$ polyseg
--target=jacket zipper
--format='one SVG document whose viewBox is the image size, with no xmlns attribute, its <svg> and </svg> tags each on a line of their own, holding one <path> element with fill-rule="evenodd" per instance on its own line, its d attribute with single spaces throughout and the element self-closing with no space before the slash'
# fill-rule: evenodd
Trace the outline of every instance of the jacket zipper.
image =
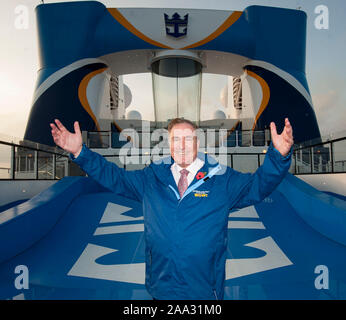
<svg viewBox="0 0 346 320">
<path fill-rule="evenodd" d="M 174 193 L 175 194 L 179 204 L 183 198 L 189 193 L 197 187 L 198 187 L 210 178 L 218 171 L 222 168 L 221 167 L 219 164 L 218 166 L 214 167 L 212 171 L 204 178 L 188 188 L 182 198 L 176 190 L 172 185 L 168 185 L 168 186 Z M 215 296 L 216 300 L 219 300 L 215 289 L 213 287 L 213 292 Z M 214 273 L 215 275 L 215 272 Z"/>
<path fill-rule="evenodd" d="M 175 194 L 177 199 L 179 202 L 188 194 L 196 188 L 198 187 L 210 178 L 218 171 L 221 169 L 221 166 L 219 165 L 213 168 L 213 169 L 206 177 L 192 185 L 187 189 L 182 197 L 181 197 L 172 185 L 168 185 L 168 187 L 172 189 Z"/>
<path fill-rule="evenodd" d="M 177 200 L 180 200 L 180 197 L 178 193 L 173 186 L 169 185 L 169 188 L 171 188 L 175 194 L 177 198 Z"/>
</svg>

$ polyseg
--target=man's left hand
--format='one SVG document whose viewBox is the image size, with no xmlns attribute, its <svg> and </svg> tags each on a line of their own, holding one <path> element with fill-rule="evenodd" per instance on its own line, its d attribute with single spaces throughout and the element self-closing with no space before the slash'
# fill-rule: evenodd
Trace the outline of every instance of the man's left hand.
<svg viewBox="0 0 346 320">
<path fill-rule="evenodd" d="M 294 142 L 293 137 L 293 130 L 288 118 L 285 118 L 285 126 L 280 136 L 277 132 L 275 123 L 273 122 L 270 123 L 271 134 L 273 146 L 280 152 L 282 156 L 287 156 Z"/>
</svg>

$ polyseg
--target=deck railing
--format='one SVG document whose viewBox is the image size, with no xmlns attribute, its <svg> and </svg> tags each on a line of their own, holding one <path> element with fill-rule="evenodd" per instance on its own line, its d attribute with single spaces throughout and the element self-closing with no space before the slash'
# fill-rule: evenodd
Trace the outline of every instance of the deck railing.
<svg viewBox="0 0 346 320">
<path fill-rule="evenodd" d="M 0 179 L 5 180 L 50 179 L 57 180 L 70 175 L 81 175 L 85 174 L 69 158 L 67 153 L 60 148 L 43 145 L 33 142 L 0 135 Z M 234 131 L 225 135 L 220 140 L 220 132 L 216 131 L 210 135 L 203 135 L 205 139 L 201 145 L 200 151 L 213 156 L 221 163 L 242 172 L 255 172 L 259 166 L 263 163 L 270 140 L 270 133 L 263 131 Z M 105 132 L 83 132 L 83 139 L 88 147 L 102 154 L 107 160 L 116 163 L 119 167 L 129 170 L 141 169 L 150 164 L 154 159 L 153 154 L 161 157 L 170 155 L 168 145 L 159 140 L 150 139 L 145 146 L 142 142 L 145 132 L 136 132 L 130 140 L 118 133 Z M 335 138 L 313 140 L 294 146 L 291 166 L 289 170 L 292 174 L 311 174 L 346 173 L 346 135 Z M 156 148 L 161 143 L 161 148 Z"/>
<path fill-rule="evenodd" d="M 263 162 L 268 145 L 269 146 L 271 139 L 269 130 L 261 131 L 238 131 L 226 132 L 224 140 L 220 139 L 220 133 L 217 129 L 209 135 L 205 133 L 202 137 L 202 152 L 210 153 L 217 158 L 222 157 L 225 164 L 241 172 L 254 172 Z M 100 132 L 85 132 L 84 136 L 85 142 L 89 147 L 98 151 L 112 150 L 111 155 L 104 151 L 104 155 L 107 160 L 115 162 L 119 166 L 129 170 L 139 169 L 149 165 L 152 160 L 150 156 L 152 150 L 160 141 L 155 137 L 154 139 L 150 138 L 151 132 L 133 131 L 127 131 L 126 136 L 119 133 L 106 131 Z M 340 133 L 337 138 L 334 137 L 320 138 L 302 143 L 298 145 L 294 145 L 294 151 L 292 157 L 292 163 L 289 171 L 293 174 L 343 173 L 346 173 L 346 133 Z M 129 150 L 134 147 L 136 156 L 142 161 L 139 164 L 135 157 L 121 155 L 120 149 L 128 148 Z M 169 155 L 169 150 L 166 144 L 162 143 L 162 148 L 166 147 L 166 154 Z M 143 143 L 143 136 L 147 139 L 146 144 Z M 165 152 L 161 150 L 161 155 Z M 130 139 L 126 137 L 130 135 Z"/>
<path fill-rule="evenodd" d="M 68 154 L 59 148 L 57 147 L 51 147 L 34 142 L 11 137 L 0 134 L 0 179 L 5 180 L 57 180 L 69 175 L 70 167 Z"/>
</svg>

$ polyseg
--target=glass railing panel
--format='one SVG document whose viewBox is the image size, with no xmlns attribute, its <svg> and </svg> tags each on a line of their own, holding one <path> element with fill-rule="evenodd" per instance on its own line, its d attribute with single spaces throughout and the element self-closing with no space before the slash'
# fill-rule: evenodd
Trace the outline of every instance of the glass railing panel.
<svg viewBox="0 0 346 320">
<path fill-rule="evenodd" d="M 291 160 L 291 164 L 289 170 L 290 173 L 292 174 L 296 174 L 296 160 L 294 154 L 292 154 Z"/>
<path fill-rule="evenodd" d="M 14 174 L 15 179 L 36 179 L 36 154 L 35 150 L 28 149 L 24 147 L 20 147 L 16 146 L 15 149 L 15 176 Z"/>
<path fill-rule="evenodd" d="M 252 131 L 238 131 L 238 145 L 242 147 L 250 147 L 252 144 Z"/>
<path fill-rule="evenodd" d="M 0 179 L 10 179 L 12 178 L 12 174 L 11 163 L 12 163 L 11 158 L 12 160 L 11 153 L 11 149 L 12 147 L 8 145 L 0 144 Z"/>
<path fill-rule="evenodd" d="M 41 151 L 38 151 L 38 179 L 54 179 L 53 172 L 53 154 Z"/>
<path fill-rule="evenodd" d="M 109 148 L 110 146 L 110 132 L 88 132 L 88 144 L 90 148 Z"/>
<path fill-rule="evenodd" d="M 258 166 L 258 158 L 257 154 L 248 154 L 244 155 L 238 154 L 233 154 L 233 168 L 238 171 L 245 173 L 250 172 L 254 172 L 257 170 Z"/>
<path fill-rule="evenodd" d="M 253 134 L 253 146 L 265 146 L 265 132 L 263 131 L 254 131 Z"/>
<path fill-rule="evenodd" d="M 321 145 L 312 148 L 313 156 L 313 173 L 325 173 L 332 172 L 331 157 L 331 148 L 330 143 L 329 143 Z"/>
<path fill-rule="evenodd" d="M 338 141 L 332 142 L 333 156 L 333 162 L 334 172 L 346 172 L 346 139 Z"/>
<path fill-rule="evenodd" d="M 56 155 L 56 164 L 55 179 L 61 179 L 66 176 L 68 176 L 68 165 L 69 165 L 68 161 L 68 157 L 59 155 Z"/>
<path fill-rule="evenodd" d="M 311 170 L 311 147 L 303 149 L 297 151 L 297 159 L 296 166 L 297 174 L 304 173 L 312 173 Z"/>
</svg>

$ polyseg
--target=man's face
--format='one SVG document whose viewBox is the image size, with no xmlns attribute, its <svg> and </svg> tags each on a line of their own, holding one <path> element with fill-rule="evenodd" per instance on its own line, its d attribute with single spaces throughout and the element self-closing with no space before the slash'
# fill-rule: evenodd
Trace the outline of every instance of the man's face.
<svg viewBox="0 0 346 320">
<path fill-rule="evenodd" d="M 169 135 L 170 143 L 170 151 L 171 155 L 175 162 L 183 168 L 186 168 L 190 164 L 196 159 L 199 146 L 199 141 L 197 138 L 196 133 L 194 129 L 190 124 L 186 123 L 181 123 L 173 126 L 171 130 Z"/>
</svg>

